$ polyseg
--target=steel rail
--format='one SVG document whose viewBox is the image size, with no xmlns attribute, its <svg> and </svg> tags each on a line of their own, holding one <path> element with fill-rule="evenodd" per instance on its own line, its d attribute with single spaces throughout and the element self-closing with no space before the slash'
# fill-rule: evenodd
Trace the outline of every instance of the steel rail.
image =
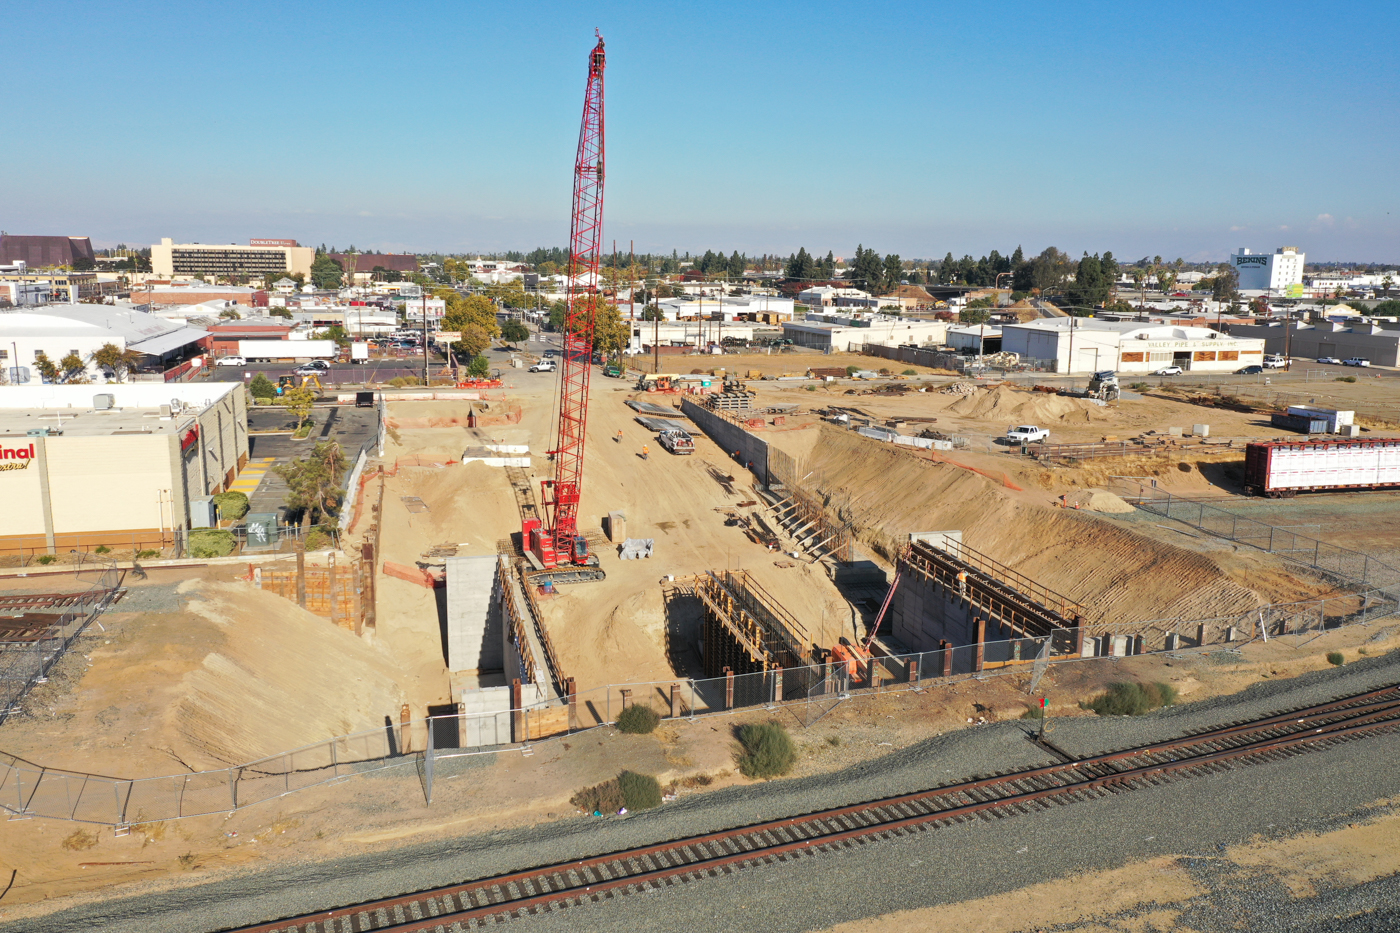
<svg viewBox="0 0 1400 933">
<path fill-rule="evenodd" d="M 610 897 L 615 893 L 672 884 L 748 863 L 769 862 L 877 837 L 884 838 L 979 817 L 994 818 L 1046 808 L 1127 787 L 1149 786 L 1180 774 L 1214 773 L 1233 762 L 1306 752 L 1320 743 L 1329 744 L 1400 727 L 1400 684 L 1351 697 L 1149 745 L 867 802 L 502 875 L 339 909 L 242 928 L 238 933 L 323 933 L 465 929 L 488 918 L 503 919 Z M 1257 737 L 1223 749 L 1212 744 L 1248 738 Z M 1163 755 L 1176 755 L 1165 760 L 1146 760 Z"/>
</svg>

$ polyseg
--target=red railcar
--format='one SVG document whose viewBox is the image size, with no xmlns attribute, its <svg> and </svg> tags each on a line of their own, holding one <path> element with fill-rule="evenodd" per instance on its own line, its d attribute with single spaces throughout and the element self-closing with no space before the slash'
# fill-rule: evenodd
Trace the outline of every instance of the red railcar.
<svg viewBox="0 0 1400 933">
<path fill-rule="evenodd" d="M 1306 440 L 1251 443 L 1246 446 L 1245 471 L 1245 490 L 1247 494 L 1277 498 L 1292 497 L 1300 491 L 1335 489 L 1363 489 L 1400 487 L 1400 437 L 1366 439 Z"/>
</svg>

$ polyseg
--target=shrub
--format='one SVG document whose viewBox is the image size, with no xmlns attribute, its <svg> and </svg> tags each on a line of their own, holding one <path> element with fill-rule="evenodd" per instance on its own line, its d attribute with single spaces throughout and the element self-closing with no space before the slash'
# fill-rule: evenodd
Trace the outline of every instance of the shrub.
<svg viewBox="0 0 1400 933">
<path fill-rule="evenodd" d="M 218 529 L 201 528 L 192 530 L 189 534 L 188 551 L 190 557 L 204 558 L 221 557 L 232 553 L 235 545 L 234 537 L 231 531 Z"/>
<path fill-rule="evenodd" d="M 256 399 L 271 399 L 277 396 L 276 386 L 264 373 L 258 372 L 249 384 L 249 392 Z"/>
<path fill-rule="evenodd" d="M 334 546 L 334 536 L 320 529 L 316 529 L 308 533 L 305 540 L 305 550 L 310 551 L 319 550 Z"/>
<path fill-rule="evenodd" d="M 1145 382 L 1134 382 L 1129 385 L 1129 388 L 1136 391 L 1143 391 L 1150 388 L 1149 384 Z"/>
<path fill-rule="evenodd" d="M 619 731 L 630 734 L 649 734 L 656 728 L 660 721 L 659 715 L 647 705 L 632 704 L 621 711 L 616 720 L 616 726 Z"/>
<path fill-rule="evenodd" d="M 805 386 L 805 390 L 810 392 L 814 392 L 816 390 L 816 386 L 810 384 Z"/>
<path fill-rule="evenodd" d="M 846 372 L 848 376 L 853 376 L 860 371 L 859 367 L 852 365 L 846 367 Z"/>
<path fill-rule="evenodd" d="M 100 840 L 97 831 L 89 832 L 79 828 L 62 840 L 61 844 L 63 848 L 72 851 L 84 851 L 95 847 Z"/>
<path fill-rule="evenodd" d="M 471 360 L 467 370 L 470 376 L 476 378 L 484 378 L 490 375 L 490 361 L 483 355 L 478 355 Z"/>
<path fill-rule="evenodd" d="M 1037 706 L 1026 709 L 1019 718 L 1022 720 L 1031 720 L 1038 721 L 1043 718 L 1043 709 Z"/>
<path fill-rule="evenodd" d="M 1343 376 L 1335 377 L 1334 381 L 1350 383 L 1354 383 L 1358 380 L 1356 376 L 1349 375 Z"/>
<path fill-rule="evenodd" d="M 642 810 L 656 807 L 662 803 L 662 792 L 658 781 L 653 776 L 624 771 L 616 778 L 578 792 L 569 802 L 588 813 L 615 813 L 624 807 L 630 810 Z"/>
<path fill-rule="evenodd" d="M 160 556 L 160 551 L 156 549 L 143 549 L 136 552 L 135 557 L 138 559 L 145 559 L 156 558 Z"/>
<path fill-rule="evenodd" d="M 1082 705 L 1101 716 L 1124 715 L 1132 716 L 1141 715 L 1160 707 L 1174 704 L 1177 697 L 1177 690 L 1168 684 L 1154 683 L 1119 682 L 1111 684 L 1106 692 Z"/>
<path fill-rule="evenodd" d="M 417 377 L 409 376 L 400 376 L 389 380 L 388 384 L 393 387 L 398 388 L 417 386 L 421 384 L 421 380 Z"/>
<path fill-rule="evenodd" d="M 738 735 L 741 751 L 737 762 L 740 772 L 750 778 L 772 778 L 788 773 L 795 763 L 797 756 L 796 747 L 784 726 L 777 722 L 742 725 Z"/>
<path fill-rule="evenodd" d="M 100 545 L 95 548 L 95 552 L 99 554 L 105 554 L 110 553 L 112 549 L 108 546 L 104 545 Z"/>
<path fill-rule="evenodd" d="M 658 781 L 653 776 L 623 771 L 617 780 L 625 805 L 630 810 L 643 810 L 660 806 L 662 802 L 662 792 Z"/>
<path fill-rule="evenodd" d="M 57 555 L 45 554 L 37 557 L 37 562 L 42 565 L 47 565 L 53 563 L 58 560 Z"/>
<path fill-rule="evenodd" d="M 902 371 L 902 375 L 907 376 L 913 376 L 917 375 L 917 371 L 913 369 L 907 369 Z"/>
<path fill-rule="evenodd" d="M 223 519 L 234 520 L 244 517 L 248 510 L 248 497 L 244 492 L 228 491 L 214 496 L 213 500 L 218 510 L 219 517 Z"/>
<path fill-rule="evenodd" d="M 588 813 L 614 813 L 625 805 L 620 786 L 615 778 L 601 784 L 587 788 L 575 794 L 570 800 L 571 804 Z"/>
<path fill-rule="evenodd" d="M 1331 664 L 1335 666 L 1342 666 L 1345 662 L 1344 655 L 1338 651 L 1331 651 L 1326 656 L 1326 660 Z"/>
</svg>

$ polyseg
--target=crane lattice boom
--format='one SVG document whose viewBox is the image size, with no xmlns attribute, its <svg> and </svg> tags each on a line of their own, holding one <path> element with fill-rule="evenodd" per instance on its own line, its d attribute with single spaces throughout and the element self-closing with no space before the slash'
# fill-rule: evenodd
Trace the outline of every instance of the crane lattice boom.
<svg viewBox="0 0 1400 933">
<path fill-rule="evenodd" d="M 587 416 L 587 410 L 596 314 L 601 297 L 598 280 L 601 247 L 605 157 L 604 138 L 604 43 L 600 34 L 589 58 L 588 78 L 575 167 L 566 316 L 563 341 L 557 440 L 553 454 L 555 466 L 554 479 L 544 481 L 545 526 L 538 553 L 547 566 L 578 561 L 580 555 L 575 549 Z"/>
</svg>

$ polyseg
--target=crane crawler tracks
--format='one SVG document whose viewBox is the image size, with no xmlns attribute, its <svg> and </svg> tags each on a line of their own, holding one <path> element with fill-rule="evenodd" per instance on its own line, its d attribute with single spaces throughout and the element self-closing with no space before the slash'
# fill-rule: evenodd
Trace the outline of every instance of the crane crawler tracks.
<svg viewBox="0 0 1400 933">
<path fill-rule="evenodd" d="M 1245 764 L 1277 760 L 1400 727 L 1400 684 L 1248 722 L 1232 724 L 1163 742 L 973 780 L 923 791 L 576 860 L 245 928 L 238 933 L 350 933 L 470 930 L 486 923 L 519 918 L 728 873 L 748 865 L 766 864 L 978 819 L 991 820 L 1230 769 Z"/>
</svg>

